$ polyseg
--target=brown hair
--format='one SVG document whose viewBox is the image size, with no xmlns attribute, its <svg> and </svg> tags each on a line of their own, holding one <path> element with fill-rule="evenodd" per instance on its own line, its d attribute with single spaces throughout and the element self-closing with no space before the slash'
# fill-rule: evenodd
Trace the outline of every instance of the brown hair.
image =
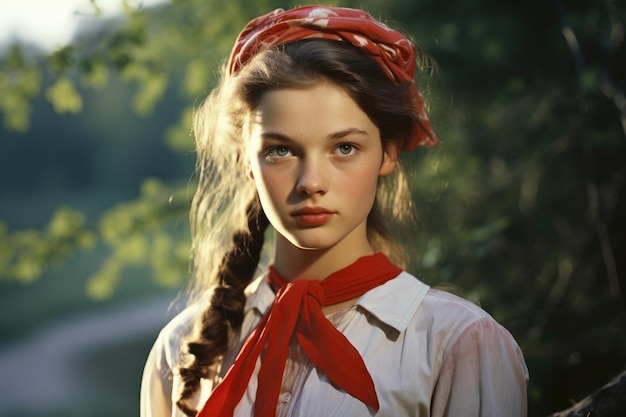
<svg viewBox="0 0 626 417">
<path fill-rule="evenodd" d="M 183 385 L 177 405 L 186 415 L 193 416 L 197 412 L 188 404 L 203 378 L 217 378 L 224 355 L 235 342 L 242 322 L 245 300 L 244 289 L 256 275 L 268 222 L 259 204 L 253 182 L 247 176 L 245 144 L 246 128 L 250 115 L 266 91 L 283 88 L 307 89 L 322 81 L 328 81 L 344 88 L 380 130 L 383 145 L 392 142 L 400 149 L 416 122 L 410 104 L 404 99 L 407 85 L 399 85 L 390 81 L 376 62 L 355 47 L 344 42 L 324 40 L 299 41 L 260 53 L 234 76 L 224 78 L 220 87 L 213 91 L 196 114 L 195 127 L 198 154 L 197 167 L 199 182 L 191 213 L 193 261 L 195 280 L 192 301 L 205 297 L 211 291 L 209 306 L 197 320 L 194 333 L 187 343 L 188 360 L 179 370 Z M 405 265 L 402 251 L 393 241 L 385 226 L 389 222 L 401 224 L 413 221 L 413 207 L 403 170 L 399 166 L 392 175 L 381 179 L 376 201 L 368 217 L 368 238 L 375 249 L 385 251 L 398 265 Z"/>
</svg>

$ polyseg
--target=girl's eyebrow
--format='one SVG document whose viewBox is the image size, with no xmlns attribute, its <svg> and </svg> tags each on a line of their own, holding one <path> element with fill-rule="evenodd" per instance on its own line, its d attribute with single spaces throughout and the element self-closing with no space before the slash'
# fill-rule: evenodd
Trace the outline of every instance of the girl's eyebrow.
<svg viewBox="0 0 626 417">
<path fill-rule="evenodd" d="M 263 140 L 275 140 L 283 142 L 289 142 L 293 141 L 291 138 L 286 135 L 280 133 L 274 132 L 262 132 L 260 135 Z"/>
<path fill-rule="evenodd" d="M 362 135 L 369 136 L 369 132 L 356 128 L 348 128 L 331 134 L 326 137 L 330 140 L 336 140 L 344 138 L 351 135 Z M 294 140 L 288 136 L 281 133 L 275 132 L 264 132 L 260 134 L 263 140 L 275 140 L 283 142 L 293 142 Z"/>
<path fill-rule="evenodd" d="M 348 128 L 332 134 L 327 137 L 332 140 L 341 139 L 347 136 L 352 135 L 362 135 L 369 136 L 369 132 L 356 128 Z"/>
</svg>

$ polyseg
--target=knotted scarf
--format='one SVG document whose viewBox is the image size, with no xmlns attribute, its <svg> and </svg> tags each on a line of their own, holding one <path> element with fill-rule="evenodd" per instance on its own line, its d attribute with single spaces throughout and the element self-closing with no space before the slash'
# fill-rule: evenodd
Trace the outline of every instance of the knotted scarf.
<svg viewBox="0 0 626 417">
<path fill-rule="evenodd" d="M 260 52 L 282 45 L 304 39 L 325 39 L 345 41 L 364 51 L 378 63 L 391 81 L 397 84 L 408 84 L 406 99 L 412 105 L 414 115 L 419 121 L 414 127 L 411 137 L 402 145 L 404 150 L 411 151 L 420 146 L 433 146 L 438 144 L 438 140 L 431 127 L 424 105 L 424 100 L 414 80 L 416 65 L 416 46 L 403 35 L 380 22 L 364 11 L 349 8 L 325 6 L 304 6 L 289 10 L 277 9 L 248 23 L 239 35 L 229 58 L 228 67 L 229 74 L 235 74 L 253 57 Z"/>
<path fill-rule="evenodd" d="M 246 341 L 227 374 L 211 395 L 198 415 L 200 417 L 231 417 L 246 390 L 258 359 L 262 359 L 258 378 L 258 385 L 254 407 L 254 417 L 274 417 L 281 386 L 290 341 L 294 335 L 301 348 L 315 366 L 323 372 L 333 384 L 378 411 L 379 405 L 373 381 L 359 353 L 343 334 L 337 330 L 322 312 L 321 307 L 351 300 L 397 276 L 402 270 L 393 264 L 381 252 L 373 255 L 360 258 L 354 263 L 330 275 L 324 280 L 298 280 L 287 283 L 271 266 L 268 277 L 269 281 L 280 286 L 272 307 Z"/>
</svg>

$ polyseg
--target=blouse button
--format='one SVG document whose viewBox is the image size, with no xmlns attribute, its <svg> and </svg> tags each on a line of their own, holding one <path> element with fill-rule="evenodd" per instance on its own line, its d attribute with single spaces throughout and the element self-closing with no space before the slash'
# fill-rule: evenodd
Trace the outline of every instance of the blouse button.
<svg viewBox="0 0 626 417">
<path fill-rule="evenodd" d="M 280 394 L 279 401 L 284 404 L 289 402 L 289 401 L 291 397 L 291 393 L 287 392 L 284 392 Z"/>
</svg>

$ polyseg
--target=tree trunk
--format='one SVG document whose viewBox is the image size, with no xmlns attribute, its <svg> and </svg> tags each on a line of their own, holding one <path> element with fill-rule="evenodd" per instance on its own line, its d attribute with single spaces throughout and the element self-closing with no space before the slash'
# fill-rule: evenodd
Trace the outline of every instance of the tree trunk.
<svg viewBox="0 0 626 417">
<path fill-rule="evenodd" d="M 626 416 L 626 370 L 621 373 L 609 383 L 577 403 L 567 409 L 550 415 L 549 417 L 622 417 Z"/>
</svg>

